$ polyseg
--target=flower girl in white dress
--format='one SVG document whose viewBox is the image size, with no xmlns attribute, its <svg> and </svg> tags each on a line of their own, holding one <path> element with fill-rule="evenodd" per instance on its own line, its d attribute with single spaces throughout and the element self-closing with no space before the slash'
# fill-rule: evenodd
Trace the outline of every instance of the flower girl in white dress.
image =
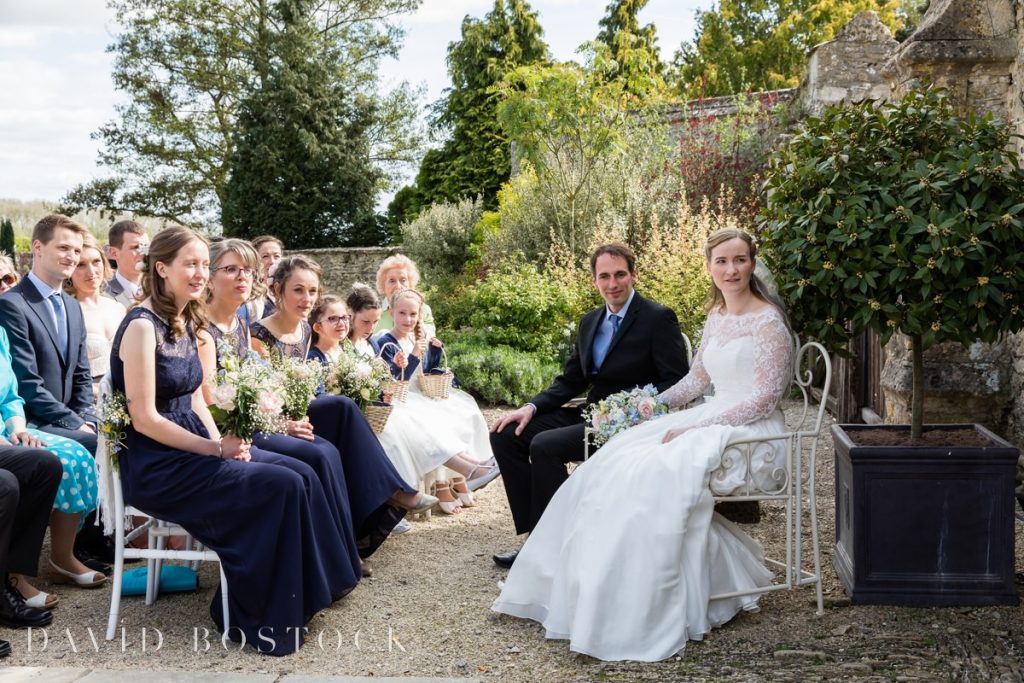
<svg viewBox="0 0 1024 683">
<path fill-rule="evenodd" d="M 572 650 L 607 660 L 660 661 L 683 651 L 688 640 L 699 640 L 713 628 L 730 620 L 738 611 L 757 609 L 758 595 L 710 601 L 710 595 L 768 585 L 771 578 L 758 543 L 714 512 L 709 476 L 720 465 L 724 447 L 730 439 L 785 431 L 779 404 L 791 374 L 793 343 L 786 316 L 753 276 L 757 248 L 747 233 L 729 228 L 712 234 L 704 249 L 713 285 L 702 341 L 689 374 L 662 396 L 673 407 L 684 406 L 713 384 L 716 392 L 707 402 L 645 423 L 616 435 L 562 485 L 517 557 L 493 610 L 542 622 L 548 638 L 568 639 Z M 770 476 L 768 464 L 755 461 L 751 474 L 756 482 Z M 742 482 L 742 471 L 727 478 Z"/>
<path fill-rule="evenodd" d="M 451 514 L 461 512 L 461 507 L 474 505 L 471 491 L 484 485 L 497 476 L 498 470 L 493 460 L 488 426 L 474 399 L 462 390 L 452 388 L 447 399 L 435 400 L 423 394 L 419 386 L 418 376 L 440 367 L 442 342 L 436 337 L 426 338 L 419 323 L 424 300 L 422 294 L 412 289 L 406 289 L 395 293 L 390 305 L 395 327 L 375 339 L 381 355 L 389 363 L 394 378 L 410 380 L 408 397 L 405 402 L 396 404 L 391 416 L 416 423 L 415 431 L 403 431 L 403 438 L 385 444 L 386 428 L 381 440 L 397 468 L 402 471 L 398 461 L 406 462 L 421 476 L 442 464 L 460 474 L 449 481 L 437 480 L 431 492 L 439 498 L 442 511 Z"/>
</svg>

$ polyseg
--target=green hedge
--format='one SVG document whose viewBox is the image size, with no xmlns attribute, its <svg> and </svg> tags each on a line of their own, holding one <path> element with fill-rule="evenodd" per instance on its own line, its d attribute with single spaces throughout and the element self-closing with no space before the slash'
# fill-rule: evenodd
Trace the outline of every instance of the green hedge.
<svg viewBox="0 0 1024 683">
<path fill-rule="evenodd" d="M 463 388 L 486 403 L 520 405 L 548 386 L 561 369 L 561 364 L 550 359 L 549 354 L 519 351 L 505 346 L 482 345 L 469 340 L 454 339 L 446 344 L 450 365 Z"/>
</svg>

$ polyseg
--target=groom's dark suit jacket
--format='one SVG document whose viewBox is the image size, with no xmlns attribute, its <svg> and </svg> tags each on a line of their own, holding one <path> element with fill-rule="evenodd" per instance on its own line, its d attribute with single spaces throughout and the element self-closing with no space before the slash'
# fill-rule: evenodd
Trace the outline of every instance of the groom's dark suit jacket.
<svg viewBox="0 0 1024 683">
<path fill-rule="evenodd" d="M 591 373 L 594 337 L 606 314 L 605 305 L 590 311 L 582 318 L 574 348 L 561 373 L 548 389 L 536 395 L 531 401 L 540 413 L 551 412 L 588 389 L 587 403 L 594 403 L 613 393 L 650 383 L 663 391 L 679 381 L 689 370 L 683 341 L 675 313 L 670 309 L 645 298 L 635 293 L 625 316 L 612 340 L 604 361 L 599 371 Z"/>
<path fill-rule="evenodd" d="M 50 305 L 27 277 L 0 298 L 0 323 L 7 332 L 11 346 L 12 363 L 18 383 L 18 393 L 24 399 L 26 416 L 29 422 L 41 426 L 50 425 L 74 431 L 85 422 L 97 423 L 94 410 L 90 368 L 86 351 L 84 318 L 78 302 L 64 292 L 62 296 L 67 317 L 69 348 L 65 354 L 60 352 Z"/>
</svg>

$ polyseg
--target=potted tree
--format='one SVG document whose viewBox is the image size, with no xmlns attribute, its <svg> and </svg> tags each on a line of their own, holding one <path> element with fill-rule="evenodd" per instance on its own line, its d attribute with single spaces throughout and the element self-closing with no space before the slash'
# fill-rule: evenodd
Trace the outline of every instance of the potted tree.
<svg viewBox="0 0 1024 683">
<path fill-rule="evenodd" d="M 1013 567 L 1013 489 L 1017 449 L 979 425 L 958 425 L 924 428 L 923 351 L 939 342 L 991 342 L 1024 328 L 1024 176 L 1012 147 L 1010 129 L 987 116 L 959 116 L 940 90 L 911 91 L 894 103 L 834 107 L 806 120 L 773 160 L 766 181 L 769 198 L 761 228 L 767 244 L 766 258 L 798 331 L 843 354 L 851 336 L 871 327 L 885 344 L 897 332 L 910 337 L 913 363 L 912 425 L 906 426 L 839 425 L 832 427 L 836 448 L 836 501 L 837 539 L 833 563 L 852 601 L 926 605 L 969 604 L 1017 604 Z"/>
</svg>

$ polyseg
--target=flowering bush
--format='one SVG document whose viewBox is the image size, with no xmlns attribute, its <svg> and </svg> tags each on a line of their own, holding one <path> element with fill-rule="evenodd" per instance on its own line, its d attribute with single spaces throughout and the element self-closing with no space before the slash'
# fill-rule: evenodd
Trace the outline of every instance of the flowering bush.
<svg viewBox="0 0 1024 683">
<path fill-rule="evenodd" d="M 219 351 L 221 358 L 221 366 L 216 378 L 216 383 L 212 390 L 213 401 L 210 410 L 219 428 L 224 432 L 248 441 L 257 432 L 284 432 L 284 425 L 280 415 L 285 401 L 274 387 L 285 384 L 284 379 L 255 357 L 239 358 L 230 346 L 222 341 Z"/>
<path fill-rule="evenodd" d="M 371 402 L 379 400 L 385 384 L 392 379 L 388 364 L 379 357 L 368 356 L 351 350 L 344 350 L 331 363 L 327 374 L 326 387 L 330 393 L 347 396 L 357 403 L 364 410 Z"/>
<path fill-rule="evenodd" d="M 628 391 L 619 392 L 587 407 L 584 411 L 584 417 L 592 434 L 593 441 L 597 446 L 601 446 L 618 433 L 646 421 L 669 413 L 669 405 L 658 398 L 658 390 L 652 385 L 648 385 Z"/>
<path fill-rule="evenodd" d="M 127 408 L 127 401 L 124 393 L 120 391 L 113 391 L 104 394 L 97 407 L 100 433 L 104 437 L 107 456 L 112 466 L 116 469 L 118 465 L 118 456 L 124 447 L 125 431 L 131 421 Z"/>
<path fill-rule="evenodd" d="M 995 342 L 1001 335 L 1024 328 L 1024 174 L 1011 145 L 1011 131 L 990 116 L 960 116 L 940 91 L 910 91 L 899 102 L 828 108 L 819 117 L 810 117 L 773 160 L 768 179 L 769 202 L 763 227 L 769 264 L 798 331 L 841 353 L 850 336 L 871 327 L 885 344 L 897 330 L 911 337 L 915 368 L 920 368 L 923 350 L 938 342 Z M 919 436 L 923 418 L 923 372 L 914 372 L 913 435 Z"/>
<path fill-rule="evenodd" d="M 302 420 L 307 415 L 309 404 L 313 399 L 317 390 L 324 382 L 327 376 L 327 370 L 319 361 L 302 359 L 274 352 L 271 356 L 271 366 L 280 378 L 283 403 L 282 409 L 287 418 L 294 421 Z"/>
</svg>

